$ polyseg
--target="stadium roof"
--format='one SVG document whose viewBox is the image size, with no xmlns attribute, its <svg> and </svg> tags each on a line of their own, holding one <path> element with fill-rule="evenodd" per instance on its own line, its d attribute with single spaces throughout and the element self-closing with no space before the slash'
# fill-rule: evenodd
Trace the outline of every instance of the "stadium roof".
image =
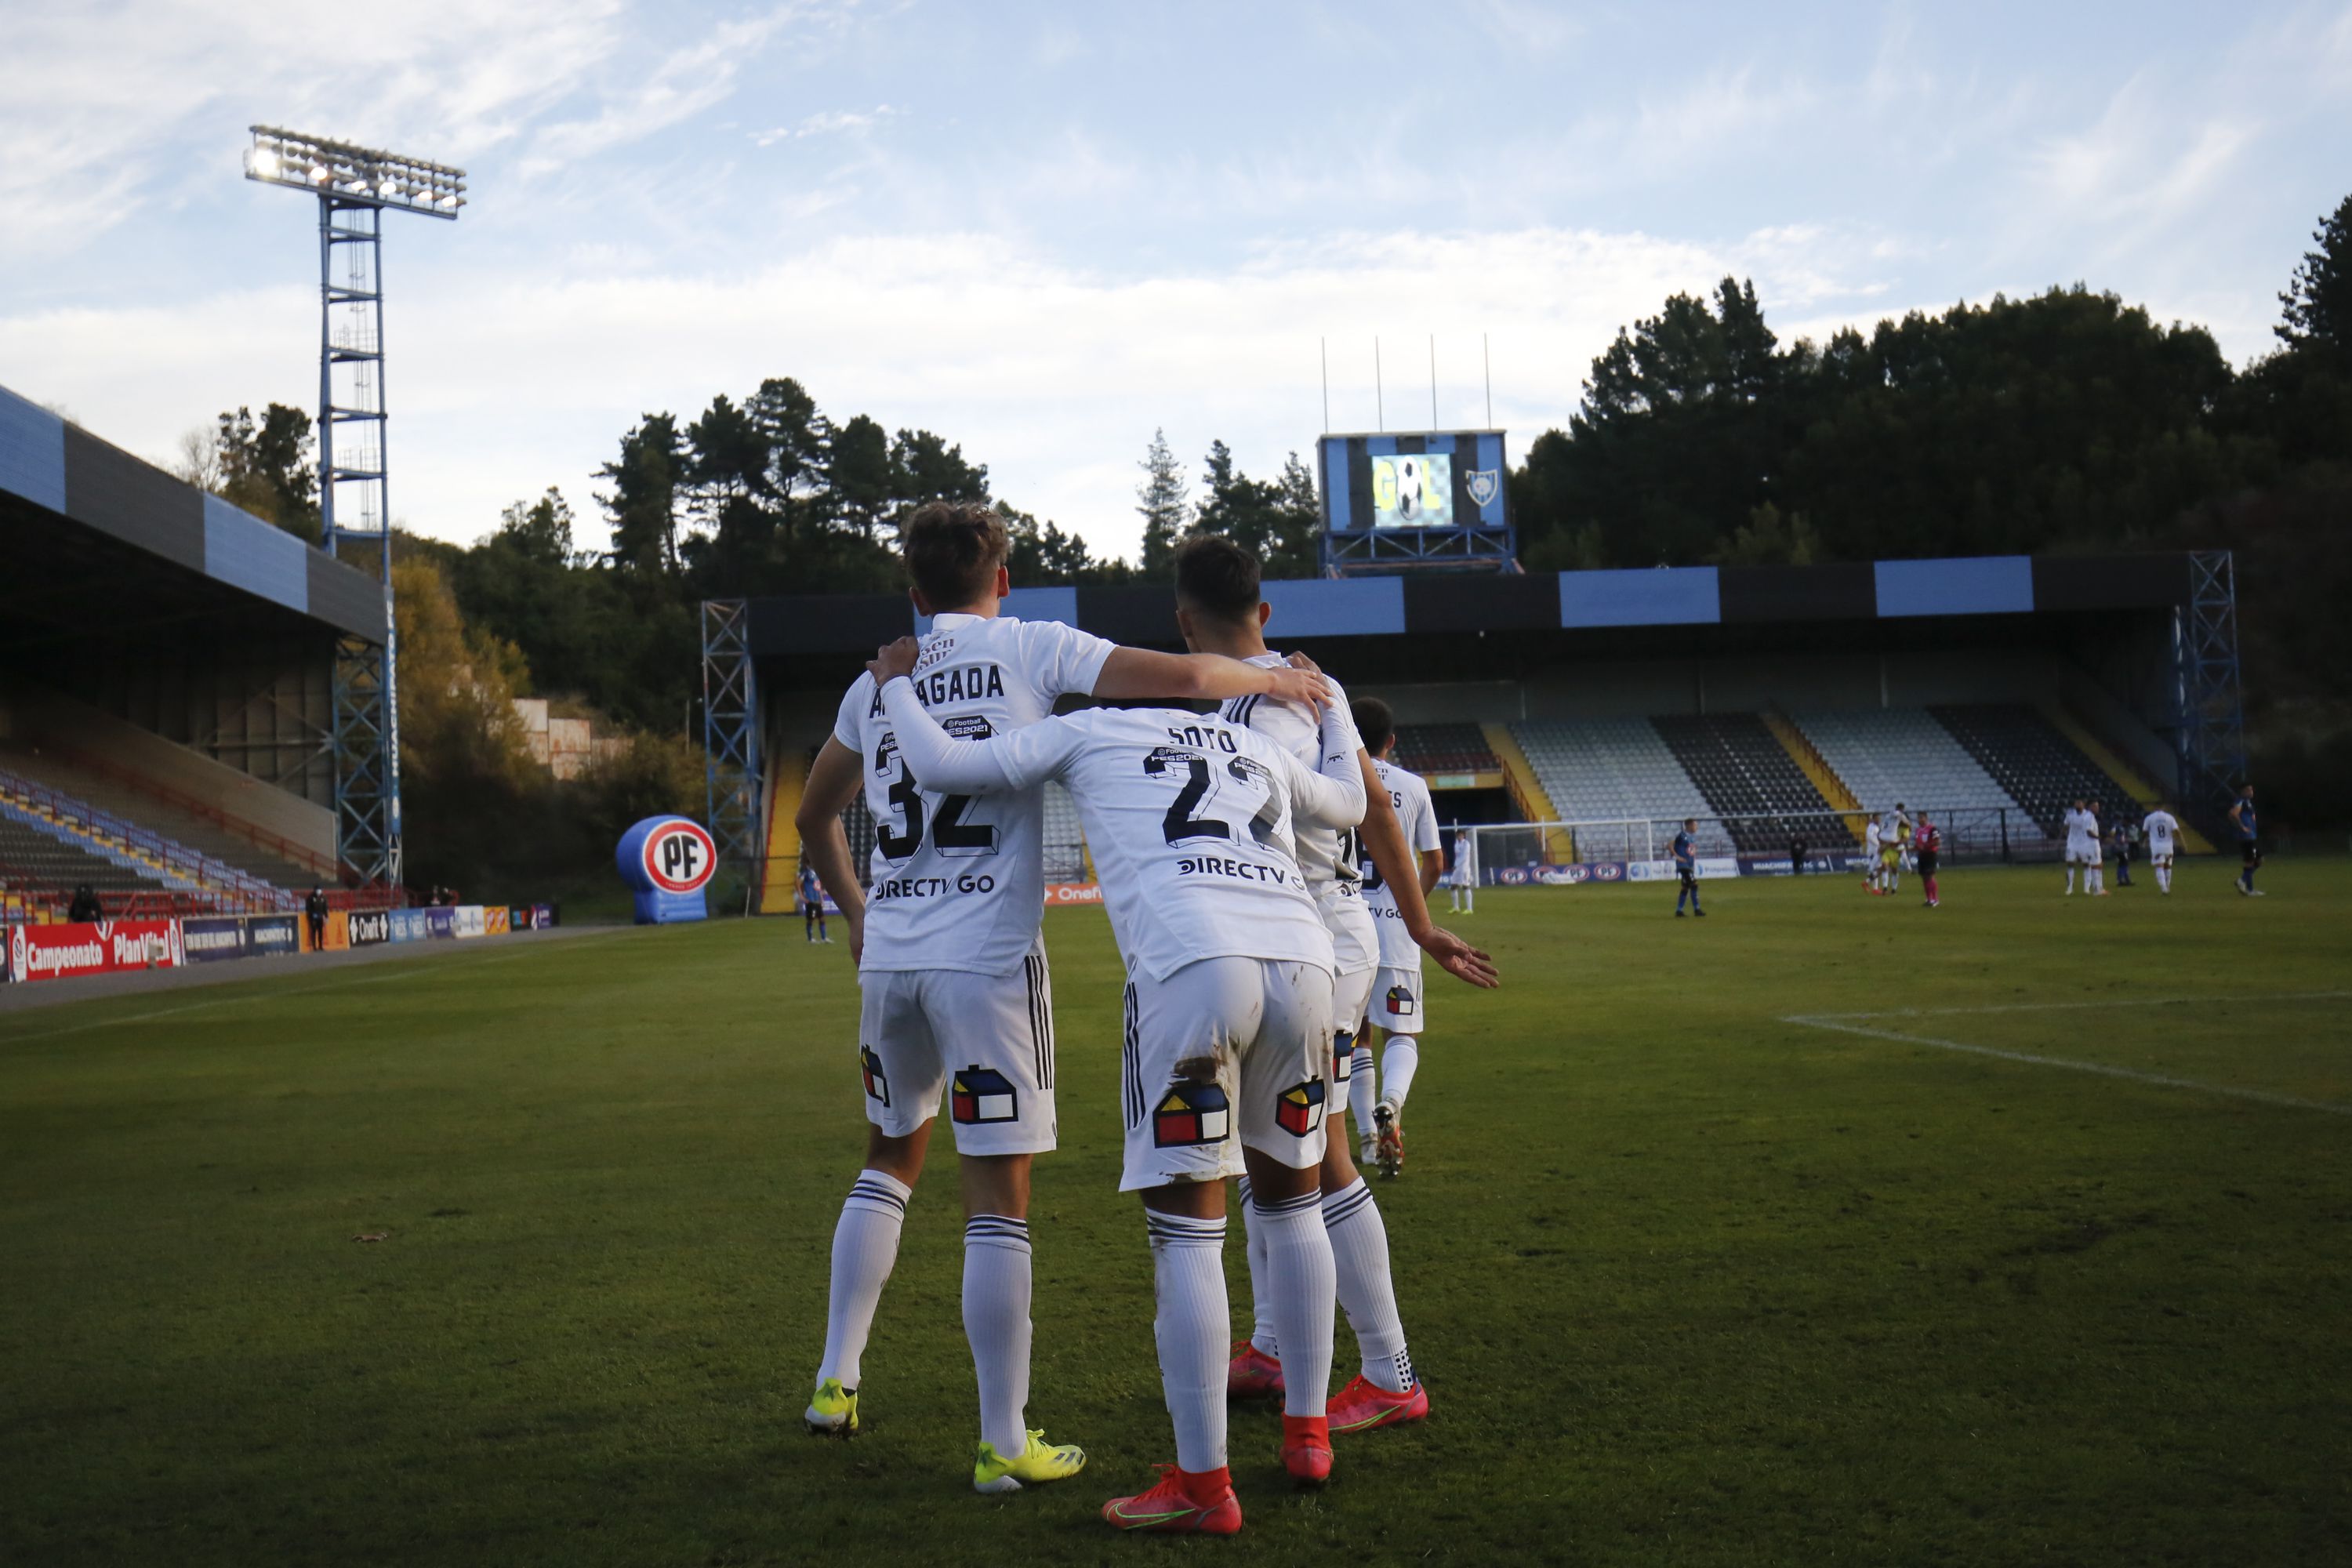
<svg viewBox="0 0 2352 1568">
<path fill-rule="evenodd" d="M 2074 557 L 1992 556 L 1794 566 L 1657 568 L 1527 574 L 1370 577 L 1266 582 L 1263 592 L 1274 610 L 1268 634 L 1280 639 L 1501 632 L 1600 632 L 1644 628 L 1761 626 L 2168 608 L 2189 602 L 2189 559 L 2178 553 Z M 904 595 L 782 595 L 749 601 L 748 647 L 756 657 L 869 651 L 879 643 L 921 629 Z M 1170 646 L 1176 637 L 1168 586 L 1016 588 L 1004 605 L 1007 614 L 1064 622 L 1127 643 Z"/>
<path fill-rule="evenodd" d="M 0 386 L 0 647 L 16 634 L 47 635 L 149 621 L 268 616 L 267 605 L 377 643 L 385 636 L 383 590 L 375 580 L 215 496 L 183 482 Z"/>
</svg>

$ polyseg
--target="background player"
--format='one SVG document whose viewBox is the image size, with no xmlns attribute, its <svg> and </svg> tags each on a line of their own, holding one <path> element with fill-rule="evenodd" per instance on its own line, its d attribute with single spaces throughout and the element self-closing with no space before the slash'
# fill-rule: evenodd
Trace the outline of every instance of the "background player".
<svg viewBox="0 0 2352 1568">
<path fill-rule="evenodd" d="M 2159 801 L 2145 816 L 2142 826 L 2148 847 L 2151 868 L 2160 892 L 2168 897 L 2175 851 L 2175 843 L 2179 831 L 2179 820 Z"/>
<path fill-rule="evenodd" d="M 1941 844 L 1941 835 L 1924 808 L 1917 819 L 1913 840 L 1918 871 L 1922 880 L 1925 908 L 1939 908 L 1938 875 Z"/>
<path fill-rule="evenodd" d="M 1465 904 L 1465 891 L 1469 888 L 1470 870 L 1468 856 L 1469 836 L 1465 829 L 1456 828 L 1453 834 L 1454 861 L 1444 873 L 1444 880 L 1450 891 L 1449 913 L 1459 914 L 1469 912 Z"/>
<path fill-rule="evenodd" d="M 2253 785 L 2249 782 L 2242 784 L 2239 799 L 2231 806 L 2228 815 L 2239 836 L 2242 851 L 2242 870 L 2234 884 L 2242 896 L 2264 896 L 2254 888 L 2254 877 L 2262 862 Z"/>
<path fill-rule="evenodd" d="M 1146 1493 L 1106 1503 L 1102 1516 L 1121 1529 L 1232 1534 L 1242 1523 L 1227 1466 L 1223 1350 L 1230 1315 L 1222 1262 L 1226 1177 L 1236 1147 L 1259 1196 L 1254 1221 L 1267 1251 L 1266 1277 L 1288 1373 L 1282 1458 L 1294 1479 L 1319 1485 L 1331 1468 L 1326 1392 L 1332 1354 L 1335 1260 L 1318 1200 L 1328 1110 L 1332 942 L 1294 851 L 1297 836 L 1354 826 L 1367 799 L 1352 721 L 1336 701 L 1322 714 L 1315 770 L 1244 726 L 1174 709 L 1091 709 L 1003 735 L 954 741 L 926 710 L 912 679 L 917 650 L 902 638 L 869 666 L 913 773 L 944 789 L 995 795 L 1063 779 L 1076 798 L 1128 975 L 1123 1189 L 1140 1194 L 1154 1256 L 1159 1354 L 1179 1465 Z"/>
<path fill-rule="evenodd" d="M 1899 804 L 1895 811 L 1888 814 L 1881 831 L 1881 892 L 1891 897 L 1898 890 L 1902 861 L 1908 825 L 1907 815 Z"/>
<path fill-rule="evenodd" d="M 1884 885 L 1884 831 L 1879 818 L 1874 816 L 1865 822 L 1864 853 L 1865 868 L 1864 880 L 1866 892 L 1883 895 L 1886 890 Z"/>
<path fill-rule="evenodd" d="M 1694 837 L 1696 819 L 1685 819 L 1673 839 L 1672 857 L 1679 885 L 1675 914 L 1675 918 L 1684 918 L 1684 902 L 1687 899 L 1692 915 L 1704 918 L 1705 910 L 1700 907 Z"/>
<path fill-rule="evenodd" d="M 1360 1158 L 1391 1178 L 1400 1175 L 1403 1155 L 1402 1116 L 1416 1072 L 1425 1010 L 1422 950 L 1406 931 L 1396 894 L 1368 854 L 1361 864 L 1364 900 L 1376 922 L 1380 960 L 1372 988 L 1371 1016 L 1384 1034 L 1383 1047 L 1376 1074 L 1369 1042 L 1358 1041 L 1349 1082 L 1350 1109 L 1361 1142 Z M 1391 760 L 1396 740 L 1393 712 L 1381 699 L 1356 700 L 1352 711 L 1362 741 L 1417 862 L 1418 886 L 1424 900 L 1444 869 L 1432 795 L 1424 781 Z"/>
<path fill-rule="evenodd" d="M 979 1385 L 982 1427 L 974 1486 L 991 1492 L 1072 1473 L 1084 1456 L 1033 1441 L 1025 1426 L 1031 1341 L 1032 1258 L 1025 1219 L 1033 1155 L 1055 1147 L 1051 980 L 1039 931 L 1043 907 L 1043 802 L 1034 791 L 982 803 L 926 786 L 906 765 L 870 675 L 851 685 L 807 782 L 797 820 L 811 859 L 846 921 L 861 983 L 860 1058 L 870 1131 L 866 1165 L 854 1184 L 835 1235 L 825 1346 L 806 1419 L 812 1430 L 845 1436 L 857 1430 L 861 1361 L 942 1094 L 950 1089 L 967 1219 L 962 1309 Z M 1324 684 L 1302 673 L 1118 647 L 1068 626 L 1000 616 L 1010 543 L 1000 515 L 983 504 L 929 503 L 911 515 L 901 537 L 915 609 L 937 617 L 921 642 L 921 696 L 966 734 L 1005 733 L 1045 718 L 1060 695 L 1219 697 L 1247 692 L 1311 700 Z M 839 814 L 862 789 L 877 826 L 869 902 L 852 862 Z"/>
<path fill-rule="evenodd" d="M 804 941 L 830 944 L 822 886 L 814 867 L 804 858 L 797 876 L 798 897 L 804 921 Z"/>
<path fill-rule="evenodd" d="M 2073 895 L 2077 868 L 2082 868 L 2084 891 L 2088 894 L 2093 889 L 2092 868 L 2095 863 L 2094 847 L 2096 821 L 2084 809 L 2084 801 L 2078 797 L 2072 801 L 2062 820 L 2064 834 L 2065 896 Z"/>
</svg>

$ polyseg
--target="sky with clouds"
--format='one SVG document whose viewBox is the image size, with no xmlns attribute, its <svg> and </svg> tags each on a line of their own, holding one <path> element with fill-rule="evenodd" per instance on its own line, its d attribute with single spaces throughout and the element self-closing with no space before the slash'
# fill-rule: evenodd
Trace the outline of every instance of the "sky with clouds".
<svg viewBox="0 0 2352 1568">
<path fill-rule="evenodd" d="M 1486 424 L 1481 335 L 1491 352 L 1493 415 L 1517 451 L 1573 411 L 1589 363 L 1622 324 L 1728 273 L 1750 277 L 1782 337 L 2077 279 L 2210 329 L 2237 363 L 2266 351 L 2281 289 L 2319 217 L 2352 189 L 2352 4 L 1899 5 L 1225 3 L 1094 5 L 922 0 L 652 5 L 616 0 L 393 0 L 362 12 L 281 0 L 88 0 L 71 6 L 12 6 L 0 89 L 0 382 L 157 459 L 221 407 L 316 398 L 316 212 L 295 194 L 240 178 L 248 123 L 280 124 L 467 166 L 473 203 L 456 225 L 394 216 L 385 245 L 394 514 L 421 532 L 469 541 L 509 501 L 560 485 L 598 538 L 592 475 L 635 418 L 795 375 L 830 415 L 937 430 L 989 467 L 997 494 L 1120 554 L 1134 549 L 1136 462 L 1156 426 L 1191 460 L 1222 437 L 1250 472 L 1269 471 L 1326 427 L 1320 348 L 1328 341 L 1329 429 L 1426 427 L 1448 426 Z"/>
</svg>

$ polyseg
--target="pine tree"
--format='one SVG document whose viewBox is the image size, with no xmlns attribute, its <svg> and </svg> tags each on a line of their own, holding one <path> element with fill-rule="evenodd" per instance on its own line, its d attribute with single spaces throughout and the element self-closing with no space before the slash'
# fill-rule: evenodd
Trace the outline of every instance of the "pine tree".
<svg viewBox="0 0 2352 1568">
<path fill-rule="evenodd" d="M 2352 347 L 2352 196 L 2347 196 L 2313 235 L 2318 248 L 2306 253 L 2281 299 L 2284 321 L 2273 331 L 2292 349 L 2315 348 L 2332 358 L 2342 356 Z"/>
<path fill-rule="evenodd" d="M 1140 570 L 1148 577 L 1163 575 L 1171 572 L 1174 544 L 1192 519 L 1184 474 L 1165 437 L 1164 429 L 1157 429 L 1140 466 L 1148 477 L 1138 489 L 1139 512 L 1144 520 L 1140 557 Z"/>
</svg>

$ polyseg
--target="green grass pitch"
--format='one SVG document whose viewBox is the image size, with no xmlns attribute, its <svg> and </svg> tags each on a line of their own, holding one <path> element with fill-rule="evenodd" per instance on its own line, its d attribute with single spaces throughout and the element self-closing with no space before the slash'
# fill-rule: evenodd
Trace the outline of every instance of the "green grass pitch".
<svg viewBox="0 0 2352 1568">
<path fill-rule="evenodd" d="M 1280 1480 L 1271 1411 L 1236 1411 L 1233 1457 L 1252 1563 L 2314 1563 L 2352 1553 L 2352 896 L 2341 861 L 2278 864 L 2247 901 L 2210 860 L 2184 867 L 2178 893 L 2062 899 L 2055 870 L 1953 870 L 1940 911 L 1861 895 L 1848 878 L 1710 884 L 1706 921 L 1671 920 L 1672 887 L 1491 891 L 1461 924 L 1497 953 L 1507 986 L 1485 996 L 1437 979 L 1402 1181 L 1381 1184 L 1407 1325 L 1436 1407 L 1426 1426 L 1343 1441 L 1330 1489 L 1297 1495 Z M 849 960 L 781 921 L 603 935 L 0 1017 L 0 1563 L 1092 1563 L 1206 1546 L 1113 1540 L 1095 1510 L 1173 1455 L 1152 1356 L 1150 1271 L 1137 1204 L 1115 1193 L 1118 961 L 1098 911 L 1049 916 L 1059 1020 L 1062 1151 L 1038 1168 L 1034 1420 L 1092 1454 L 1079 1480 L 1002 1500 L 971 1494 L 971 1374 L 958 1321 L 961 1216 L 951 1170 L 936 1165 L 918 1196 L 866 1366 L 862 1437 L 814 1441 L 798 1423 L 822 1339 L 829 1234 L 863 1147 Z"/>
</svg>

